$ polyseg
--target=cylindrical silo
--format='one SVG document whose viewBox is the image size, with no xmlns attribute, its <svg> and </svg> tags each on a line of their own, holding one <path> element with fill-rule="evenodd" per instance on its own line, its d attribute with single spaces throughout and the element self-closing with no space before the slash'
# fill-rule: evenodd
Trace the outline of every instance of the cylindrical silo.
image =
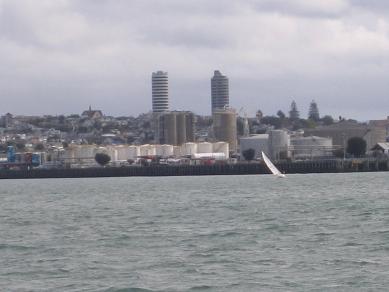
<svg viewBox="0 0 389 292">
<path fill-rule="evenodd" d="M 212 143 L 206 142 L 201 142 L 203 143 L 198 143 L 197 146 L 197 153 L 212 153 L 213 151 L 213 147 Z"/>
<path fill-rule="evenodd" d="M 165 144 L 166 145 L 162 145 L 162 156 L 164 157 L 168 157 L 173 156 L 174 152 L 174 150 L 173 145 L 169 145 Z"/>
<path fill-rule="evenodd" d="M 178 146 L 174 146 L 173 149 L 173 155 L 176 157 L 180 157 L 185 154 L 182 154 L 182 147 Z"/>
<path fill-rule="evenodd" d="M 290 137 L 286 131 L 282 130 L 271 130 L 269 133 L 269 150 L 271 154 L 271 158 L 275 160 L 279 160 L 280 159 L 289 157 L 289 153 Z"/>
<path fill-rule="evenodd" d="M 132 145 L 128 147 L 129 151 L 128 159 L 135 160 L 136 160 L 139 155 L 140 157 L 140 148 L 138 146 Z"/>
<path fill-rule="evenodd" d="M 117 157 L 119 161 L 124 161 L 129 159 L 129 155 L 130 151 L 128 146 L 126 145 L 120 145 L 116 147 L 117 153 Z"/>
<path fill-rule="evenodd" d="M 160 131 L 162 131 L 161 135 L 162 139 L 161 138 L 161 143 L 166 144 L 177 145 L 177 130 L 176 125 L 177 127 L 176 118 L 176 114 L 173 112 L 169 112 L 171 113 L 167 113 L 162 116 L 161 117 L 162 122 L 160 127 L 161 127 Z"/>
<path fill-rule="evenodd" d="M 181 153 L 184 156 L 191 155 L 198 152 L 196 143 L 188 142 L 189 143 L 184 143 L 181 147 L 182 150 Z"/>
<path fill-rule="evenodd" d="M 176 127 L 177 141 L 177 145 L 179 146 L 187 142 L 186 135 L 186 113 L 184 112 L 177 112 L 176 115 Z"/>
<path fill-rule="evenodd" d="M 226 158 L 229 158 L 229 144 L 226 142 L 215 142 L 217 143 L 213 143 L 213 152 L 216 153 L 224 153 Z"/>
<path fill-rule="evenodd" d="M 237 148 L 237 125 L 236 116 L 235 112 L 228 110 L 223 111 L 217 111 L 213 113 L 213 129 L 215 140 L 229 143 L 229 150 L 236 152 Z"/>
<path fill-rule="evenodd" d="M 118 161 L 118 152 L 115 146 L 108 146 L 107 149 L 107 154 L 110 156 L 111 160 L 109 161 L 114 162 Z"/>
<path fill-rule="evenodd" d="M 156 149 L 155 145 L 145 144 L 140 146 L 140 156 L 155 156 L 156 154 Z"/>
</svg>

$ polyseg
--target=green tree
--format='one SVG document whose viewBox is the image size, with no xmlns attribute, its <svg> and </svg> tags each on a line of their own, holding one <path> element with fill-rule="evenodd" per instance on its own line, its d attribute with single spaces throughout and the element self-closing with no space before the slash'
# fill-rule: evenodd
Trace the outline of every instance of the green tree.
<svg viewBox="0 0 389 292">
<path fill-rule="evenodd" d="M 278 110 L 277 115 L 281 120 L 285 119 L 286 117 L 286 115 L 282 112 L 284 111 Z"/>
<path fill-rule="evenodd" d="M 316 122 L 320 120 L 319 110 L 318 107 L 317 103 L 313 100 L 312 101 L 310 104 L 308 116 L 308 119 L 310 119 Z"/>
<path fill-rule="evenodd" d="M 271 116 L 266 116 L 262 118 L 261 123 L 267 125 L 271 125 L 275 127 L 276 129 L 280 129 L 282 125 L 281 119 L 279 117 Z"/>
<path fill-rule="evenodd" d="M 295 121 L 299 120 L 299 112 L 297 108 L 296 102 L 294 101 L 292 101 L 289 113 L 289 116 L 290 120 Z"/>
<path fill-rule="evenodd" d="M 41 143 L 37 143 L 39 144 L 36 144 L 34 148 L 36 152 L 37 151 L 41 151 L 45 149 L 44 145 Z"/>
<path fill-rule="evenodd" d="M 255 150 L 251 148 L 247 149 L 242 152 L 242 154 L 245 160 L 250 161 L 254 159 L 255 155 Z"/>
<path fill-rule="evenodd" d="M 329 115 L 326 115 L 320 120 L 324 123 L 322 124 L 329 126 L 327 125 L 331 125 L 335 122 L 334 121 L 333 117 Z"/>
<path fill-rule="evenodd" d="M 104 153 L 97 153 L 95 156 L 95 161 L 102 166 L 105 166 L 111 159 L 112 158 L 108 155 Z"/>
<path fill-rule="evenodd" d="M 352 155 L 355 157 L 361 157 L 359 156 L 365 155 L 366 151 L 367 145 L 366 141 L 364 139 L 360 137 L 351 137 L 347 142 L 347 146 L 346 150 L 348 154 Z"/>
</svg>

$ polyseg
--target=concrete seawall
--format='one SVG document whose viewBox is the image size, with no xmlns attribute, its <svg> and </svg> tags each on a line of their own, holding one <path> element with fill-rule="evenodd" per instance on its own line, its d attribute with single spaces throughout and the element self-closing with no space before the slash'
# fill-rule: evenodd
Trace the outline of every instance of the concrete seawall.
<svg viewBox="0 0 389 292">
<path fill-rule="evenodd" d="M 20 170 L 0 170 L 0 179 L 17 179 L 40 178 L 73 178 L 96 177 L 120 177 L 143 176 L 190 176 L 213 175 L 237 175 L 260 174 L 267 174 L 270 172 L 264 164 L 251 162 L 253 163 L 224 164 L 206 165 L 178 165 L 174 166 L 168 165 L 135 166 L 125 167 L 107 167 L 89 168 L 67 169 L 42 169 Z M 349 172 L 378 171 L 388 171 L 388 160 L 374 160 L 344 161 L 340 160 L 325 160 L 323 161 L 312 161 L 282 162 L 276 164 L 279 169 L 286 174 L 301 173 L 326 173 Z"/>
</svg>

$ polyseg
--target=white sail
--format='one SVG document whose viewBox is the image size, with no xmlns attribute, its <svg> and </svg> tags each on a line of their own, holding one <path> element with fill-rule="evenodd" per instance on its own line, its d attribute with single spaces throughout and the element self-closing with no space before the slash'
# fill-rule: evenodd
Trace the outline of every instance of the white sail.
<svg viewBox="0 0 389 292">
<path fill-rule="evenodd" d="M 273 174 L 279 177 L 285 177 L 285 175 L 281 173 L 271 161 L 265 154 L 262 150 L 262 156 L 264 161 L 267 166 Z"/>
</svg>

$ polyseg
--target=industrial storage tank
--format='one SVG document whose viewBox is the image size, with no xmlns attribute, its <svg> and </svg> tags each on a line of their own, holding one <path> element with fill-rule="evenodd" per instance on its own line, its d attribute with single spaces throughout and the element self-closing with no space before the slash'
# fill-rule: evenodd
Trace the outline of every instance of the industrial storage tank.
<svg viewBox="0 0 389 292">
<path fill-rule="evenodd" d="M 75 148 L 75 158 L 88 159 L 92 158 L 94 159 L 96 147 L 95 145 L 79 145 L 79 146 Z"/>
<path fill-rule="evenodd" d="M 206 142 L 202 142 L 197 144 L 197 153 L 212 153 L 213 151 L 213 147 L 212 143 Z"/>
<path fill-rule="evenodd" d="M 155 147 L 156 151 L 156 155 L 158 156 L 162 156 L 162 145 L 156 144 Z"/>
<path fill-rule="evenodd" d="M 196 143 L 188 142 L 189 143 L 184 143 L 181 147 L 181 155 L 186 156 L 191 155 L 198 152 L 198 147 Z"/>
<path fill-rule="evenodd" d="M 162 154 L 163 157 L 168 157 L 173 156 L 174 152 L 174 148 L 173 145 L 168 145 L 166 144 L 161 146 Z"/>
<path fill-rule="evenodd" d="M 291 139 L 291 144 L 292 154 L 293 158 L 298 159 L 312 158 L 323 157 L 329 157 L 333 156 L 332 149 L 333 151 L 333 143 L 331 138 L 327 138 L 315 136 L 311 136 L 309 137 L 296 137 Z"/>
<path fill-rule="evenodd" d="M 170 112 L 165 114 L 160 117 L 160 135 L 162 138 L 159 142 L 163 144 L 168 144 L 177 145 L 177 129 L 176 124 L 177 126 L 176 119 L 176 115 L 174 112 Z"/>
<path fill-rule="evenodd" d="M 173 150 L 173 145 L 169 145 L 166 144 L 162 145 L 155 145 L 156 147 L 156 155 L 159 156 L 164 157 L 168 157 L 172 156 L 174 151 Z"/>
<path fill-rule="evenodd" d="M 108 147 L 107 148 L 107 153 L 111 158 L 111 162 L 119 161 L 118 160 L 118 151 L 115 146 L 110 146 Z"/>
<path fill-rule="evenodd" d="M 221 110 L 213 113 L 213 131 L 215 140 L 229 143 L 229 150 L 236 152 L 237 148 L 237 126 L 236 115 L 234 111 L 228 110 Z"/>
<path fill-rule="evenodd" d="M 182 145 L 182 144 L 187 142 L 186 133 L 186 113 L 184 112 L 176 112 L 176 127 L 177 141 L 177 145 Z"/>
<path fill-rule="evenodd" d="M 115 148 L 117 152 L 117 160 L 120 161 L 124 161 L 128 160 L 129 156 L 129 150 L 128 146 L 124 145 L 117 145 L 119 146 L 115 146 Z"/>
<path fill-rule="evenodd" d="M 226 158 L 229 158 L 229 144 L 226 142 L 215 142 L 217 143 L 213 143 L 213 152 L 216 153 L 224 153 Z"/>
<path fill-rule="evenodd" d="M 140 148 L 138 146 L 132 145 L 128 147 L 128 151 L 129 151 L 128 155 L 128 159 L 135 160 L 136 160 L 139 155 L 140 157 Z"/>
<path fill-rule="evenodd" d="M 182 152 L 182 147 L 178 146 L 174 146 L 173 149 L 173 156 L 177 157 L 181 157 L 183 155 Z"/>
<path fill-rule="evenodd" d="M 76 146 L 75 145 L 71 145 L 65 149 L 64 158 L 66 160 L 73 160 L 75 157 L 75 150 Z"/>
<path fill-rule="evenodd" d="M 155 145 L 145 144 L 140 146 L 140 156 L 155 156 L 156 154 L 156 149 Z"/>
<path fill-rule="evenodd" d="M 282 130 L 271 130 L 269 133 L 269 150 L 271 158 L 271 159 L 275 160 L 284 159 L 290 156 L 289 154 L 290 138 L 289 134 L 286 131 Z"/>
</svg>

